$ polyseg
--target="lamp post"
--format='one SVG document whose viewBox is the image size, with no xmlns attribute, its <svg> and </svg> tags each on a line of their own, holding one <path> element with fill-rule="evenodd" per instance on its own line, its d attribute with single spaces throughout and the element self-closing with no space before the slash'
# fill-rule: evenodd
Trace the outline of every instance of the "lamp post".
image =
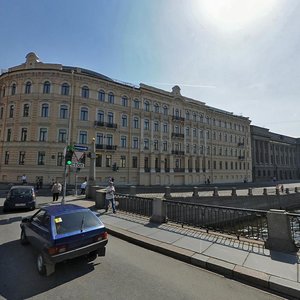
<svg viewBox="0 0 300 300">
<path fill-rule="evenodd" d="M 91 186 L 96 184 L 96 149 L 95 138 L 93 138 L 92 141 L 91 153 L 90 162 L 89 174 L 88 183 L 88 196 L 90 196 L 90 192 L 91 190 L 90 188 Z"/>
</svg>

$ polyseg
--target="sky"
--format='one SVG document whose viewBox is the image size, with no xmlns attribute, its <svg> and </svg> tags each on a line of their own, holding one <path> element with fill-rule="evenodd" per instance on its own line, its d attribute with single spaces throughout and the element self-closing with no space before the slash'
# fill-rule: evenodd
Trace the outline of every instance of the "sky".
<svg viewBox="0 0 300 300">
<path fill-rule="evenodd" d="M 175 85 L 179 85 L 183 96 L 204 102 L 208 105 L 249 118 L 252 125 L 268 128 L 272 132 L 293 137 L 300 138 L 300 0 L 85 0 L 0 0 L 0 69 L 7 69 L 25 62 L 25 56 L 30 52 L 35 52 L 42 62 L 86 68 L 121 81 L 136 85 L 142 83 L 168 91 Z"/>
</svg>

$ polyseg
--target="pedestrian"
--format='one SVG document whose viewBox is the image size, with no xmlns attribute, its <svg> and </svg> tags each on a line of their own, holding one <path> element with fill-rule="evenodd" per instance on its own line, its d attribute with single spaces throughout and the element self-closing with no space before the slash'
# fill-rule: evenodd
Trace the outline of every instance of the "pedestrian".
<svg viewBox="0 0 300 300">
<path fill-rule="evenodd" d="M 106 188 L 105 205 L 105 209 L 107 213 L 108 210 L 109 204 L 111 201 L 112 205 L 113 213 L 116 213 L 115 200 L 115 189 L 113 181 L 112 182 L 110 179 L 109 184 Z"/>
<path fill-rule="evenodd" d="M 58 201 L 59 195 L 61 193 L 62 189 L 62 185 L 57 181 L 55 181 L 51 189 L 51 191 L 53 195 L 53 202 L 56 201 Z"/>
<path fill-rule="evenodd" d="M 22 182 L 23 185 L 27 184 L 27 178 L 25 174 L 23 174 L 21 178 Z"/>
<path fill-rule="evenodd" d="M 81 195 L 85 195 L 86 191 L 87 181 L 85 180 L 86 181 L 82 182 L 80 187 L 81 189 Z"/>
<path fill-rule="evenodd" d="M 40 186 L 40 182 L 39 179 L 40 181 L 39 177 L 37 177 L 36 182 L 36 190 L 39 190 Z"/>
<path fill-rule="evenodd" d="M 39 188 L 42 189 L 43 185 L 43 179 L 41 176 L 39 179 Z"/>
<path fill-rule="evenodd" d="M 283 193 L 284 192 L 284 188 L 283 183 L 280 188 L 281 188 L 281 192 Z"/>
</svg>

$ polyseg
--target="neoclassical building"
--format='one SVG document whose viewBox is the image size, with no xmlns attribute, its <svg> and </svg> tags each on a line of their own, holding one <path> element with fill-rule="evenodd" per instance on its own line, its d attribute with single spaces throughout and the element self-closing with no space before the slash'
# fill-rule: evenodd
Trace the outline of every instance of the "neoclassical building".
<svg viewBox="0 0 300 300">
<path fill-rule="evenodd" d="M 269 129 L 251 125 L 252 152 L 253 178 L 254 181 L 267 181 L 273 178 L 277 180 L 295 180 L 300 178 L 300 138 L 294 138 L 268 131 Z"/>
<path fill-rule="evenodd" d="M 64 148 L 69 145 L 79 145 L 88 147 L 84 168 L 67 167 L 68 174 L 67 181 L 73 183 L 89 175 L 90 160 L 87 155 L 95 138 L 96 156 L 96 181 L 100 184 L 106 183 L 109 176 L 113 176 L 119 185 L 193 185 L 202 184 L 209 179 L 210 183 L 222 183 L 252 181 L 251 142 L 249 118 L 209 106 L 198 100 L 188 98 L 182 95 L 178 86 L 174 86 L 170 92 L 143 84 L 136 86 L 118 81 L 92 71 L 81 68 L 40 62 L 35 53 L 28 53 L 25 63 L 10 68 L 0 76 L 0 182 L 16 182 L 25 173 L 29 182 L 35 182 L 37 177 L 42 177 L 45 184 L 55 180 L 63 180 L 64 166 Z"/>
</svg>

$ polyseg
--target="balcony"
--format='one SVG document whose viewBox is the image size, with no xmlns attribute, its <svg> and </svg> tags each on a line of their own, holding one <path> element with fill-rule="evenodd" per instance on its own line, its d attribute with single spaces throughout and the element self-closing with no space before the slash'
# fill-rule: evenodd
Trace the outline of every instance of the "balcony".
<svg viewBox="0 0 300 300">
<path fill-rule="evenodd" d="M 172 121 L 176 121 L 183 122 L 185 121 L 185 118 L 177 116 L 172 116 Z"/>
<path fill-rule="evenodd" d="M 105 127 L 110 128 L 117 129 L 117 124 L 115 123 L 111 123 L 99 121 L 95 121 L 94 124 L 95 127 Z"/>
<path fill-rule="evenodd" d="M 177 155 L 185 155 L 185 152 L 183 151 L 176 150 L 172 150 L 172 154 Z"/>
<path fill-rule="evenodd" d="M 184 139 L 184 134 L 180 133 L 174 133 L 173 131 L 172 136 L 172 138 L 177 138 Z"/>
<path fill-rule="evenodd" d="M 99 144 L 94 145 L 96 146 L 96 150 L 108 150 L 115 151 L 117 149 L 117 145 L 113 145 Z"/>
</svg>

